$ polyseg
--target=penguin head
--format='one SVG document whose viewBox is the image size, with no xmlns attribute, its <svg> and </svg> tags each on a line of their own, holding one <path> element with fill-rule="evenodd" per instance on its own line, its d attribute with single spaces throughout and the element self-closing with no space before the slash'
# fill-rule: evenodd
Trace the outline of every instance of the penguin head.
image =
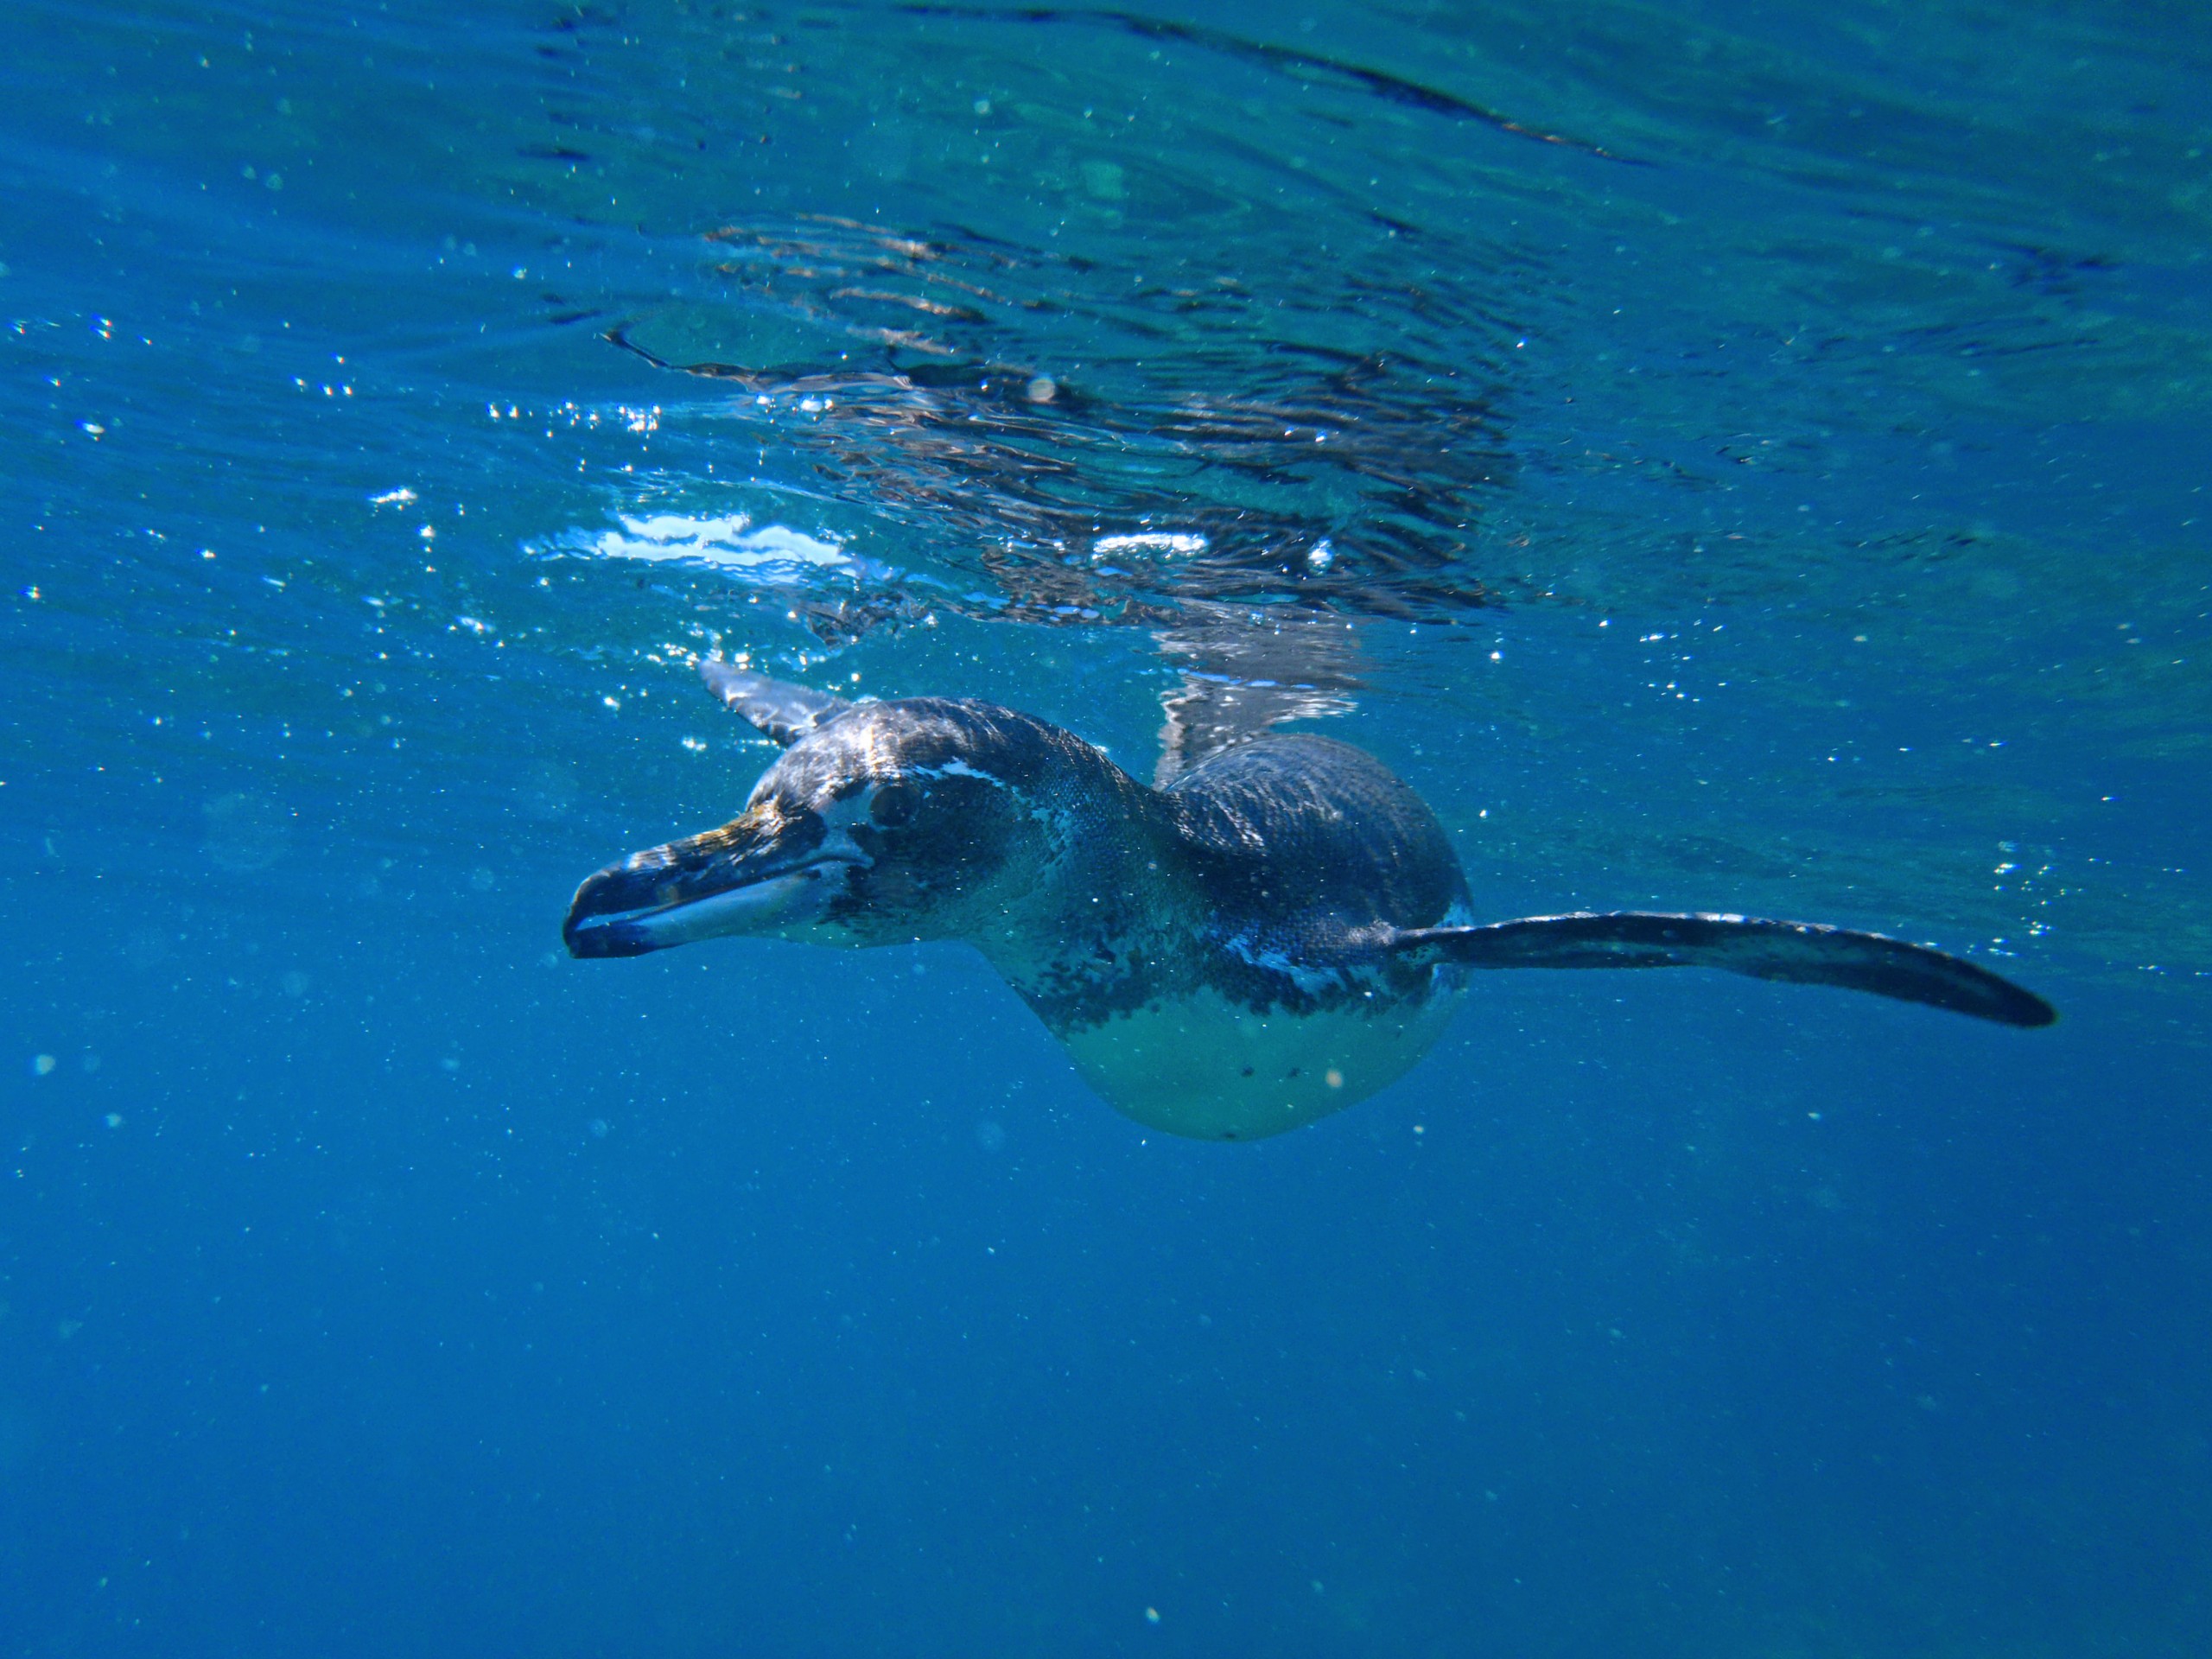
<svg viewBox="0 0 2212 1659">
<path fill-rule="evenodd" d="M 1065 796 L 1070 747 L 1106 765 L 1097 753 L 1029 717 L 983 705 L 930 698 L 854 705 L 798 740 L 758 781 L 741 814 L 717 830 L 635 853 L 588 877 L 575 893 L 563 933 L 572 955 L 582 957 L 630 956 L 720 935 L 768 934 L 853 946 L 978 935 L 1019 906 L 1070 830 L 1056 803 Z"/>
</svg>

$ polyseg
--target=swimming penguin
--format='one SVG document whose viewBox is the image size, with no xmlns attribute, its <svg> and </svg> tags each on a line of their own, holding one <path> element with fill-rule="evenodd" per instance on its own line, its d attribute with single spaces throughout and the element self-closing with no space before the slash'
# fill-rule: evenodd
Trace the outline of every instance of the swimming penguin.
<svg viewBox="0 0 2212 1659">
<path fill-rule="evenodd" d="M 1714 913 L 1583 912 L 1478 924 L 1454 849 L 1427 804 L 1371 755 L 1319 735 L 1269 733 L 1206 756 L 1160 790 L 1137 782 L 1090 744 L 1038 718 L 979 702 L 925 697 L 855 703 L 711 661 L 700 671 L 728 707 L 785 748 L 729 824 L 626 857 L 584 880 L 568 912 L 563 938 L 576 957 L 629 956 L 721 935 L 764 934 L 857 947 L 956 938 L 971 942 L 1051 1028 L 1090 1085 L 1125 1115 L 1160 1130 L 1209 1140 L 1253 1140 L 1304 1125 L 1369 1096 L 1413 1066 L 1440 1035 L 1472 969 L 1691 966 L 1848 988 L 2026 1027 L 2052 1023 L 2049 1003 L 1981 967 L 1927 947 L 1833 926 Z"/>
</svg>

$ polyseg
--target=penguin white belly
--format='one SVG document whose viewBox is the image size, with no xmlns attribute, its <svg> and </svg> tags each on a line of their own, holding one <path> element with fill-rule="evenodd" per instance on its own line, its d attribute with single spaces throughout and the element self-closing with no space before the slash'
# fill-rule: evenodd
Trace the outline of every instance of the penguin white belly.
<svg viewBox="0 0 2212 1659">
<path fill-rule="evenodd" d="M 1409 1070 L 1440 1036 L 1458 1001 L 1457 990 L 1440 985 L 1420 1001 L 1396 1001 L 1374 1010 L 1363 1005 L 1311 1013 L 1255 1013 L 1210 989 L 1116 1016 L 1063 1036 L 1062 1042 L 1086 1082 L 1116 1110 L 1148 1127 L 1184 1136 L 1212 1140 L 1253 1140 L 1297 1128 L 1363 1099 Z"/>
</svg>

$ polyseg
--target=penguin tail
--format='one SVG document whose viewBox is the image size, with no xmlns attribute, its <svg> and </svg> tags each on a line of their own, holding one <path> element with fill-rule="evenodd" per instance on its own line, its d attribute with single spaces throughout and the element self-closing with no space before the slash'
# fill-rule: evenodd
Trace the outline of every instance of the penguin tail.
<svg viewBox="0 0 2212 1659">
<path fill-rule="evenodd" d="M 1973 962 L 1933 949 L 1875 934 L 1828 925 L 1726 914 L 1615 912 L 1526 918 L 1472 926 L 1402 930 L 1390 941 L 1393 950 L 1478 969 L 1599 969 L 1691 967 L 1717 969 L 1765 979 L 1828 985 L 1938 1007 L 2017 1027 L 2042 1027 L 2055 1022 L 2057 1011 L 2046 1000 Z"/>
</svg>

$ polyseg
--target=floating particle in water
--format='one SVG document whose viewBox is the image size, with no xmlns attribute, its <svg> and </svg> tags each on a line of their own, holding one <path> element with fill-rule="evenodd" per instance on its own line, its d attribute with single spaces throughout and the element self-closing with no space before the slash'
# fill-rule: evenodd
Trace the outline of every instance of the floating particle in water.
<svg viewBox="0 0 2212 1659">
<path fill-rule="evenodd" d="M 977 1145 L 986 1153 L 995 1154 L 1002 1150 L 1007 1143 L 1007 1133 L 1003 1126 L 995 1121 L 987 1119 L 979 1121 L 975 1126 L 974 1134 Z"/>
<path fill-rule="evenodd" d="M 103 1121 L 110 1129 L 120 1128 L 124 1120 L 119 1113 L 111 1112 L 105 1115 Z"/>
<path fill-rule="evenodd" d="M 472 869 L 469 878 L 469 883 L 472 889 L 480 893 L 492 892 L 497 887 L 497 875 L 489 867 L 479 866 Z"/>
<path fill-rule="evenodd" d="M 575 804 L 579 791 L 575 775 L 567 766 L 548 762 L 533 769 L 521 797 L 523 810 L 529 817 L 540 821 L 551 821 L 565 816 Z"/>
<path fill-rule="evenodd" d="M 219 869 L 234 874 L 248 874 L 267 869 L 282 858 L 288 848 L 290 832 L 289 810 L 274 801 L 241 792 L 232 792 L 212 799 L 203 805 L 204 830 L 202 846 L 207 859 Z"/>
<path fill-rule="evenodd" d="M 1088 161 L 1080 164 L 1079 169 L 1086 193 L 1094 200 L 1103 201 L 1117 201 L 1125 199 L 1127 193 L 1124 169 L 1117 164 L 1102 161 Z"/>
<path fill-rule="evenodd" d="M 54 1071 L 57 1062 L 54 1056 L 46 1053 L 41 1053 L 32 1057 L 31 1068 L 34 1074 L 40 1077 L 48 1076 Z"/>
<path fill-rule="evenodd" d="M 296 998 L 304 997 L 310 987 L 310 976 L 303 971 L 294 969 L 283 974 L 279 982 L 280 987 L 285 995 Z"/>
<path fill-rule="evenodd" d="M 594 1139 L 604 1139 L 608 1135 L 611 1127 L 607 1120 L 601 1117 L 596 1117 L 589 1121 L 587 1129 Z"/>
<path fill-rule="evenodd" d="M 1160 1615 L 1155 1607 L 1147 1606 L 1144 1611 L 1144 1618 L 1148 1624 L 1158 1624 L 1160 1621 Z"/>
</svg>

